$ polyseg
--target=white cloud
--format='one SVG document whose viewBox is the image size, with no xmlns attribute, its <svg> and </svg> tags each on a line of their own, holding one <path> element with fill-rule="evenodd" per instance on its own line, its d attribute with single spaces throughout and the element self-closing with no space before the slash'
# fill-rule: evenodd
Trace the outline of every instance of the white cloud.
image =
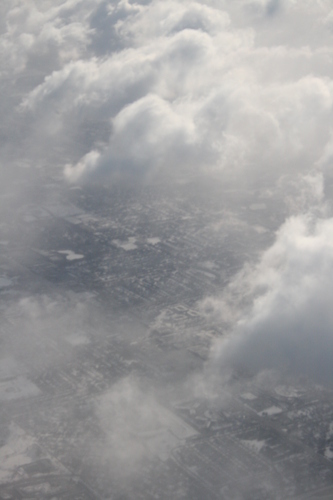
<svg viewBox="0 0 333 500">
<path fill-rule="evenodd" d="M 51 68 L 50 64 L 59 65 L 70 59 L 82 56 L 89 31 L 83 22 L 82 15 L 86 10 L 83 6 L 83 2 L 76 1 L 58 2 L 59 5 L 49 4 L 38 2 L 26 2 L 18 1 L 9 6 L 5 16 L 7 30 L 0 39 L 1 56 L 8 64 L 2 67 L 3 71 L 17 74 L 24 71 L 37 69 L 42 74 Z M 72 18 L 74 10 L 76 19 Z"/>
<path fill-rule="evenodd" d="M 13 161 L 24 158 L 28 163 L 40 165 L 52 162 L 65 169 L 66 177 L 74 181 L 87 174 L 100 176 L 120 174 L 149 176 L 162 169 L 171 179 L 175 171 L 207 174 L 211 171 L 223 181 L 232 173 L 258 180 L 268 175 L 276 181 L 287 172 L 291 175 L 307 174 L 321 157 L 329 139 L 332 126 L 332 63 L 331 32 L 325 29 L 331 10 L 329 2 L 302 3 L 293 1 L 274 2 L 270 0 L 229 2 L 197 1 L 176 2 L 171 0 L 136 3 L 124 2 L 60 1 L 55 3 L 37 2 L 8 4 L 4 12 L 6 24 L 0 37 L 1 56 L 7 80 L 2 99 L 12 113 L 13 139 L 6 141 Z M 301 43 L 304 27 L 300 20 L 311 24 L 312 34 Z M 60 145 L 58 158 L 49 152 Z"/>
<path fill-rule="evenodd" d="M 254 374 L 266 369 L 275 369 L 293 373 L 309 375 L 317 381 L 324 382 L 330 381 L 332 376 L 333 324 L 332 302 L 333 296 L 333 218 L 325 219 L 308 216 L 299 216 L 289 219 L 279 230 L 275 244 L 264 253 L 260 261 L 255 268 L 244 270 L 231 287 L 223 300 L 214 299 L 210 304 L 212 312 L 223 314 L 225 310 L 232 311 L 232 305 L 236 306 L 238 317 L 232 315 L 233 332 L 214 345 L 213 355 L 214 361 L 222 372 L 240 368 Z M 243 314 L 239 314 L 240 301 L 236 294 L 231 298 L 230 292 L 237 290 L 244 301 L 245 296 L 244 289 L 248 294 L 247 307 L 243 304 Z"/>
</svg>

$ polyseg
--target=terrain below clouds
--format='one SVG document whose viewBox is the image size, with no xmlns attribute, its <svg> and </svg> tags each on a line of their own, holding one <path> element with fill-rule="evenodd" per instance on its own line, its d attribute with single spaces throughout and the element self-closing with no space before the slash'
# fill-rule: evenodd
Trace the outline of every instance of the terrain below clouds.
<svg viewBox="0 0 333 500">
<path fill-rule="evenodd" d="M 331 497 L 333 489 L 332 324 L 332 107 L 333 9 L 329 0 L 149 1 L 66 0 L 25 2 L 18 0 L 0 5 L 0 403 L 0 497 L 10 499 L 109 499 L 255 500 Z"/>
</svg>

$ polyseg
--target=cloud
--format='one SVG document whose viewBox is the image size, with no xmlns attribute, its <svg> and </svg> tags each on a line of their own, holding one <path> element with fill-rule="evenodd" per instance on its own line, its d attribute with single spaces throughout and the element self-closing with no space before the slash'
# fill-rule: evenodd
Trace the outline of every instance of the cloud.
<svg viewBox="0 0 333 500">
<path fill-rule="evenodd" d="M 210 256 L 202 264 L 211 289 L 228 274 L 229 286 L 198 303 L 204 317 L 215 326 L 208 335 L 220 330 L 225 336 L 214 343 L 207 369 L 218 375 L 218 385 L 211 384 L 197 370 L 189 351 L 151 351 L 161 375 L 142 382 L 135 371 L 136 360 L 120 363 L 119 371 L 134 369 L 131 376 L 117 382 L 98 396 L 89 392 L 89 429 L 72 454 L 84 456 L 88 476 L 126 495 L 138 476 L 149 478 L 155 462 L 162 464 L 196 432 L 162 406 L 163 393 L 177 385 L 172 397 L 216 399 L 221 381 L 235 372 L 265 378 L 273 371 L 306 376 L 318 382 L 331 383 L 333 344 L 333 279 L 333 225 L 331 195 L 333 148 L 333 13 L 331 0 L 53 0 L 4 0 L 0 6 L 0 223 L 8 224 L 7 235 L 15 235 L 16 257 L 25 262 L 26 248 L 41 235 L 46 244 L 51 228 L 46 220 L 32 224 L 16 223 L 28 199 L 38 206 L 43 188 L 61 204 L 69 192 L 95 209 L 102 198 L 91 199 L 98 191 L 67 190 L 67 184 L 118 183 L 141 185 L 160 181 L 165 189 L 165 205 L 150 205 L 150 190 L 145 209 L 137 214 L 136 230 L 165 244 L 160 233 L 170 223 L 171 233 L 178 219 L 169 208 L 174 202 L 173 182 L 190 181 L 202 198 L 218 209 L 211 218 L 185 199 L 176 202 L 196 209 L 180 219 L 194 225 L 181 253 L 186 267 L 199 259 L 201 250 L 186 253 L 191 238 L 203 237 L 202 252 Z M 81 361 L 76 346 L 86 345 L 97 336 L 110 335 L 110 319 L 83 297 L 66 293 L 12 300 L 7 292 L 3 316 L 12 321 L 12 328 L 2 334 L 3 359 L 36 377 Z M 268 231 L 287 214 L 287 219 L 276 235 L 275 242 L 252 262 L 246 262 L 235 277 L 213 262 L 215 252 L 225 252 L 206 236 L 214 226 L 217 232 L 238 226 L 237 234 L 264 234 L 266 244 L 272 236 Z M 87 273 L 110 261 L 109 271 L 117 274 L 108 250 L 107 234 L 133 230 L 131 217 L 118 219 L 112 207 L 114 221 L 89 219 L 81 219 L 89 229 L 81 239 L 90 245 L 89 230 L 101 224 L 98 244 L 106 259 L 84 259 Z M 135 330 L 124 323 L 118 338 L 131 353 L 138 335 L 136 318 Z M 248 200 L 259 192 L 275 202 L 265 209 L 248 212 Z M 166 265 L 167 282 L 173 273 L 172 243 Z M 126 266 L 126 279 L 130 284 L 140 266 Z M 228 255 L 238 252 L 238 244 L 225 238 Z M 158 270 L 164 265 L 163 249 L 156 245 Z M 233 205 L 228 206 L 229 194 L 219 188 L 226 184 L 234 194 Z M 244 246 L 255 247 L 250 235 L 244 236 Z M 186 302 L 192 298 L 176 293 L 173 299 Z M 255 217 L 265 226 L 248 226 Z M 121 190 L 115 196 L 127 205 Z M 251 207 L 266 207 L 261 199 Z M 150 346 L 140 352 L 149 358 Z M 80 422 L 73 409 L 72 423 Z M 29 245 L 21 244 L 27 232 Z M 69 236 L 71 222 L 66 221 Z M 239 251 L 243 259 L 247 249 Z M 142 244 L 138 254 L 146 251 Z"/>
<path fill-rule="evenodd" d="M 154 469 L 157 463 L 157 472 L 163 463 L 171 463 L 173 451 L 182 447 L 186 439 L 198 435 L 195 430 L 161 404 L 161 393 L 157 398 L 155 390 L 137 377 L 131 375 L 120 380 L 107 391 L 98 397 L 95 402 L 94 411 L 100 430 L 100 437 L 92 436 L 89 448 L 88 467 L 97 470 L 97 476 L 106 476 L 105 481 L 112 485 L 112 491 L 118 491 L 131 497 L 135 494 L 135 487 L 137 483 L 142 487 L 142 477 L 153 485 L 157 479 L 154 475 Z"/>
<path fill-rule="evenodd" d="M 89 32 L 82 21 L 86 8 L 83 2 L 69 0 L 69 1 L 52 3 L 52 7 L 42 6 L 40 2 L 33 2 L 27 3 L 19 1 L 5 12 L 6 29 L 1 38 L 1 54 L 8 64 L 2 67 L 2 72 L 18 74 L 24 71 L 28 73 L 35 71 L 41 78 L 53 67 L 66 63 L 69 59 L 82 57 Z M 92 4 L 92 2 L 86 2 L 86 5 Z"/>
<path fill-rule="evenodd" d="M 1 359 L 13 357 L 23 368 L 23 373 L 26 369 L 36 376 L 45 370 L 51 370 L 55 367 L 65 366 L 73 356 L 73 352 L 70 347 L 72 338 L 79 337 L 88 341 L 92 329 L 96 336 L 101 329 L 101 323 L 98 319 L 98 312 L 88 294 L 75 294 L 68 291 L 63 294 L 58 293 L 26 295 L 21 298 L 4 301 L 2 308 L 2 325 L 3 329 L 2 342 L 2 352 Z"/>
<path fill-rule="evenodd" d="M 154 453 L 148 446 L 149 440 L 161 431 L 160 413 L 162 409 L 153 396 L 143 389 L 138 382 L 132 378 L 125 378 L 118 382 L 106 393 L 101 396 L 96 405 L 96 410 L 100 425 L 105 434 L 105 439 L 102 446 L 105 455 L 101 461 L 106 460 L 113 463 L 112 470 L 118 469 L 116 473 L 130 477 L 144 465 L 144 459 L 151 458 Z"/>
<path fill-rule="evenodd" d="M 148 95 L 123 109 L 115 118 L 113 122 L 113 133 L 108 149 L 102 153 L 91 151 L 74 167 L 68 166 L 65 172 L 69 180 L 75 180 L 81 177 L 92 175 L 96 172 L 102 175 L 109 172 L 118 175 L 129 173 L 141 179 L 146 173 L 154 169 L 166 168 L 172 171 L 174 165 L 178 166 L 180 162 L 187 163 L 196 161 L 195 153 L 200 153 L 195 144 L 194 132 L 191 120 L 175 112 L 169 104 L 155 95 Z"/>
<path fill-rule="evenodd" d="M 150 2 L 59 2 L 47 9 L 39 2 L 17 5 L 4 11 L 6 22 L 0 41 L 3 64 L 9 83 L 4 87 L 3 106 L 10 108 L 12 137 L 8 139 L 2 156 L 14 163 L 23 159 L 32 165 L 52 164 L 64 169 L 66 179 L 72 182 L 133 176 L 146 181 L 160 171 L 172 181 L 175 172 L 186 177 L 189 173 L 207 176 L 212 175 L 222 183 L 236 175 L 260 183 L 268 176 L 271 184 L 287 173 L 292 176 L 309 172 L 320 157 L 329 140 L 332 123 L 332 51 L 328 26 L 331 9 L 328 2 L 314 3 L 305 7 L 298 2 L 253 1 L 227 2 L 190 1 L 182 2 L 154 0 Z M 305 34 L 300 18 L 311 24 L 314 36 L 306 38 L 306 44 L 294 38 Z M 259 23 L 254 11 L 264 19 Z M 294 29 L 295 18 L 298 28 Z"/>
<path fill-rule="evenodd" d="M 3 88 L 0 99 L 2 112 L 1 131 L 4 138 L 0 152 L 1 176 L 6 185 L 24 177 L 22 167 L 57 167 L 67 181 L 74 183 L 124 179 L 128 182 L 147 182 L 160 174 L 171 183 L 179 177 L 197 179 L 198 189 L 202 186 L 199 178 L 211 178 L 216 182 L 265 188 L 272 195 L 279 193 L 290 214 L 308 210 L 318 197 L 327 195 L 327 184 L 331 175 L 333 86 L 332 81 L 331 6 L 329 1 L 308 2 L 260 0 L 241 0 L 237 2 L 151 0 L 137 3 L 123 0 L 118 2 L 69 0 L 46 4 L 40 1 L 26 3 L 19 0 L 15 5 L 6 2 L 1 8 L 0 50 Z M 249 276 L 245 267 L 243 272 L 227 290 L 235 294 L 239 283 L 249 283 Z M 235 317 L 235 308 L 226 300 L 223 306 L 229 325 Z M 203 309 L 219 310 L 220 298 L 211 298 L 204 302 Z M 251 292 L 243 295 L 247 308 L 251 302 Z M 34 183 L 35 175 L 26 174 Z M 281 229 L 278 240 L 287 229 Z"/>
<path fill-rule="evenodd" d="M 64 179 L 72 183 L 123 179 L 133 183 L 147 182 L 159 175 L 170 183 L 179 177 L 194 179 L 211 178 L 216 182 L 265 188 L 272 195 L 279 193 L 290 214 L 305 211 L 327 193 L 326 185 L 331 175 L 333 86 L 332 81 L 331 6 L 329 1 L 297 2 L 290 0 L 242 0 L 236 2 L 152 0 L 148 2 L 59 0 L 51 5 L 38 1 L 28 3 L 20 1 L 2 6 L 3 19 L 0 37 L 3 89 L 0 99 L 3 111 L 2 128 L 6 137 L 1 152 L 1 176 L 7 186 L 11 179 L 22 178 L 20 165 L 35 167 L 55 166 L 64 173 Z M 228 288 L 228 293 L 242 295 L 247 315 L 251 302 L 252 285 L 246 268 Z M 224 317 L 229 325 L 238 320 L 242 306 L 234 307 L 228 298 L 223 303 Z M 219 319 L 220 298 L 212 297 L 203 301 L 203 309 Z M 238 292 L 240 282 L 249 284 L 248 293 Z M 34 183 L 34 176 L 26 175 Z"/>
<path fill-rule="evenodd" d="M 333 296 L 332 278 L 333 266 L 332 250 L 333 242 L 333 218 L 318 218 L 303 215 L 290 218 L 279 230 L 274 244 L 264 254 L 255 268 L 244 270 L 232 286 L 245 298 L 243 291 L 247 289 L 248 296 L 247 307 L 242 306 L 245 313 L 232 317 L 233 325 L 232 332 L 213 347 L 213 356 L 215 365 L 222 373 L 234 370 L 242 370 L 253 375 L 268 369 L 274 369 L 293 374 L 308 376 L 318 382 L 332 383 L 333 319 L 331 304 Z M 216 298 L 211 304 L 211 310 L 223 314 L 225 309 L 230 312 L 230 296 L 227 291 L 225 299 L 219 302 Z M 239 311 L 240 302 L 237 306 Z"/>
</svg>

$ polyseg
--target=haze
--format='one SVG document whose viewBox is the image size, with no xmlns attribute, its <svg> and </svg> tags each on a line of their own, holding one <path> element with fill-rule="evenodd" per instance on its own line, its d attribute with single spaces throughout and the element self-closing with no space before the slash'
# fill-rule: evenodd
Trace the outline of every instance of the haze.
<svg viewBox="0 0 333 500">
<path fill-rule="evenodd" d="M 0 402 L 0 499 L 207 500 L 321 499 L 333 497 L 333 314 L 333 217 L 332 212 L 333 110 L 333 12 L 330 0 L 55 0 L 2 0 L 0 8 Z"/>
</svg>

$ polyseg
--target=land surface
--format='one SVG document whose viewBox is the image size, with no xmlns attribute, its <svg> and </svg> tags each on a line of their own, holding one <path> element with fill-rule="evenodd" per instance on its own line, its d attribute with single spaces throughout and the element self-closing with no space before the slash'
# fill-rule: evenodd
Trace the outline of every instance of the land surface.
<svg viewBox="0 0 333 500">
<path fill-rule="evenodd" d="M 242 193 L 243 202 L 239 204 L 238 193 L 225 188 L 207 200 L 188 184 L 176 187 L 172 194 L 162 186 L 102 189 L 81 187 L 60 189 L 61 181 L 54 175 L 37 191 L 32 190 L 22 205 L 15 201 L 15 224 L 4 223 L 1 228 L 0 274 L 2 355 L 0 361 L 0 499 L 26 499 L 186 499 L 197 500 L 329 498 L 333 495 L 333 414 L 332 391 L 301 379 L 267 383 L 266 378 L 249 380 L 241 374 L 231 385 L 220 384 L 217 392 L 209 395 L 195 387 L 210 363 L 210 351 L 215 340 L 224 335 L 223 323 L 218 327 L 207 319 L 200 305 L 201 299 L 221 292 L 246 261 L 252 261 L 274 240 L 274 233 L 286 216 L 279 199 L 268 198 L 255 189 Z"/>
</svg>

